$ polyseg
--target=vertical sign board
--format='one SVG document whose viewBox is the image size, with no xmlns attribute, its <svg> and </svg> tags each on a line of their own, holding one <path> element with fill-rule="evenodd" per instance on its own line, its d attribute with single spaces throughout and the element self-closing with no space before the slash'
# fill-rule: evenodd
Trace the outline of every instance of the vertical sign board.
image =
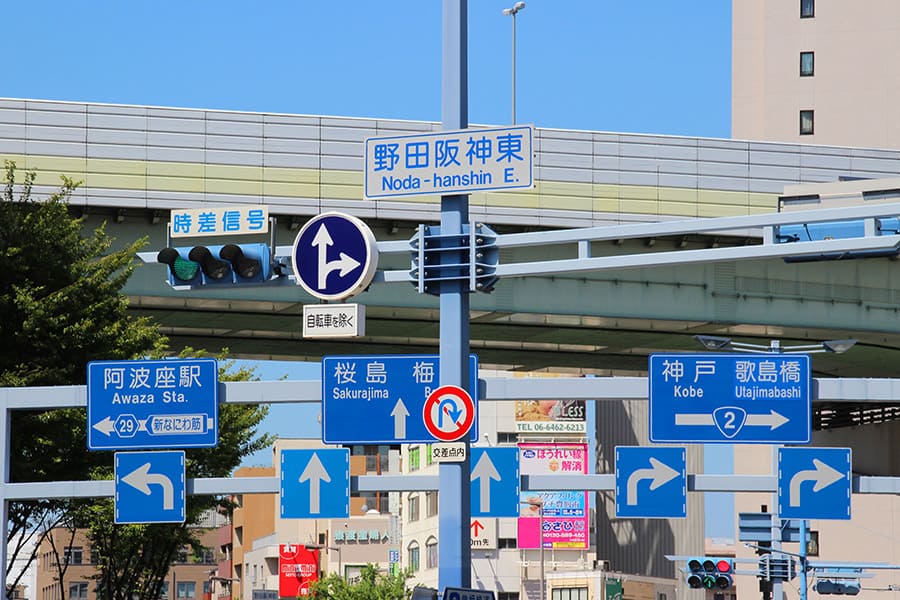
<svg viewBox="0 0 900 600">
<path fill-rule="evenodd" d="M 470 480 L 471 506 L 470 517 L 515 517 L 519 515 L 519 505 L 520 485 L 518 448 L 471 448 L 471 466 Z"/>
<path fill-rule="evenodd" d="M 433 391 L 439 389 L 440 360 L 438 355 L 388 355 L 384 356 L 342 356 L 324 357 L 322 363 L 323 402 L 322 417 L 323 441 L 330 444 L 374 444 L 431 443 L 437 440 L 430 432 L 423 417 L 426 402 Z M 477 402 L 477 358 L 472 354 L 469 365 L 470 378 L 469 387 L 473 401 Z M 443 405 L 443 422 L 455 419 L 464 412 L 461 406 L 448 400 Z M 478 436 L 476 418 L 469 434 L 469 440 L 476 443 Z"/>
<path fill-rule="evenodd" d="M 119 524 L 160 523 L 181 523 L 185 522 L 186 493 L 185 470 L 185 451 L 156 451 L 154 452 L 117 452 L 114 457 L 115 496 L 114 501 L 114 523 Z"/>
<path fill-rule="evenodd" d="M 760 443 L 773 444 L 808 443 L 811 438 L 811 389 L 810 356 L 801 354 L 686 354 L 653 354 L 649 360 L 650 441 L 666 443 Z"/>
<path fill-rule="evenodd" d="M 521 491 L 518 524 L 518 548 L 540 548 L 542 543 L 545 548 L 564 549 L 583 549 L 589 547 L 589 528 L 588 495 L 586 491 L 571 490 L 550 492 L 530 491 Z M 522 443 L 518 445 L 520 473 L 524 475 L 588 474 L 588 445 L 581 443 Z M 544 531 L 540 530 L 540 504 L 543 509 Z"/>
<path fill-rule="evenodd" d="M 281 483 L 280 492 L 280 516 L 285 519 L 292 518 L 306 519 L 311 518 L 349 518 L 350 481 L 349 476 L 349 449 L 286 449 L 281 451 L 280 474 Z"/>
<path fill-rule="evenodd" d="M 465 194 L 480 191 L 532 188 L 534 184 L 532 143 L 533 129 L 530 125 L 500 128 L 458 130 L 424 134 L 366 139 L 364 196 L 368 199 L 417 195 Z"/>
<path fill-rule="evenodd" d="M 778 448 L 778 475 L 777 484 L 778 516 L 784 519 L 820 519 L 849 520 L 851 516 L 852 469 L 851 448 Z"/>
<path fill-rule="evenodd" d="M 93 450 L 161 448 L 215 447 L 218 439 L 218 368 L 215 359 L 172 359 L 164 360 L 104 361 L 88 363 L 87 387 L 88 449 Z"/>
<path fill-rule="evenodd" d="M 280 544 L 279 549 L 279 596 L 293 598 L 311 596 L 310 583 L 318 581 L 319 561 L 319 550 L 315 548 L 309 549 L 302 545 L 294 544 Z"/>
<path fill-rule="evenodd" d="M 615 496 L 617 517 L 634 518 L 685 518 L 687 493 L 686 452 L 685 448 L 669 447 L 615 447 L 615 471 L 616 485 Z"/>
</svg>

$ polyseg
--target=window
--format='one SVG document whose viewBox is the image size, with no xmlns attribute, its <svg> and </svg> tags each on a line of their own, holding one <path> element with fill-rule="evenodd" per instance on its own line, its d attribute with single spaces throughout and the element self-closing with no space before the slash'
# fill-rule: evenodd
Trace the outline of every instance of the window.
<svg viewBox="0 0 900 600">
<path fill-rule="evenodd" d="M 69 591 L 68 598 L 72 600 L 86 600 L 88 597 L 88 582 L 77 582 L 69 584 Z"/>
<path fill-rule="evenodd" d="M 430 491 L 426 493 L 426 517 L 432 517 L 438 514 L 438 491 Z"/>
<path fill-rule="evenodd" d="M 408 547 L 408 567 L 412 572 L 416 572 L 420 570 L 420 566 L 419 547 L 417 543 L 413 541 Z"/>
<path fill-rule="evenodd" d="M 663 593 L 658 593 L 657 596 L 657 600 L 667 600 L 667 594 Z"/>
<path fill-rule="evenodd" d="M 807 544 L 807 555 L 817 557 L 819 556 L 819 531 L 809 531 L 809 540 Z"/>
<path fill-rule="evenodd" d="M 438 566 L 438 547 L 437 540 L 432 536 L 426 543 L 426 567 L 430 569 L 437 568 Z"/>
<path fill-rule="evenodd" d="M 519 596 L 518 592 L 497 592 L 497 600 L 518 600 Z"/>
<path fill-rule="evenodd" d="M 409 510 L 408 521 L 411 522 L 418 521 L 420 517 L 419 508 L 419 498 L 418 494 L 411 494 L 409 498 Z"/>
<path fill-rule="evenodd" d="M 433 462 L 433 447 L 431 443 L 426 446 L 426 455 L 425 453 L 426 466 L 430 466 Z"/>
<path fill-rule="evenodd" d="M 814 135 L 814 110 L 800 110 L 800 135 Z"/>
<path fill-rule="evenodd" d="M 517 443 L 518 439 L 517 433 L 511 432 L 497 432 L 497 444 Z"/>
<path fill-rule="evenodd" d="M 517 542 L 516 538 L 498 538 L 498 549 L 513 549 L 517 548 Z"/>
<path fill-rule="evenodd" d="M 186 582 L 177 582 L 176 587 L 176 597 L 181 598 L 192 599 L 196 597 L 195 594 L 196 583 L 192 581 Z"/>
<path fill-rule="evenodd" d="M 810 77 L 814 75 L 814 52 L 809 51 L 800 53 L 800 77 Z"/>
<path fill-rule="evenodd" d="M 417 471 L 420 467 L 420 447 L 415 447 L 409 449 L 409 471 Z"/>
<path fill-rule="evenodd" d="M 161 595 L 161 599 L 164 600 L 168 600 L 169 596 L 169 582 L 165 580 L 162 585 Z"/>
<path fill-rule="evenodd" d="M 800 0 L 800 18 L 811 18 L 815 16 L 815 0 Z"/>
<path fill-rule="evenodd" d="M 64 549 L 63 554 L 63 560 L 65 564 L 74 565 L 78 565 L 82 564 L 83 556 L 83 551 L 82 547 L 69 546 Z"/>
<path fill-rule="evenodd" d="M 588 600 L 588 592 L 587 587 L 565 587 L 563 588 L 556 588 L 552 589 L 551 600 Z"/>
</svg>

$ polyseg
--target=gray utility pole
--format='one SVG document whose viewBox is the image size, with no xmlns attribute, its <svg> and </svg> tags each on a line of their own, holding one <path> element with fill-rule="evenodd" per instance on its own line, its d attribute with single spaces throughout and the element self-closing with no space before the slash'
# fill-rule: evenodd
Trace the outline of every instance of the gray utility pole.
<svg viewBox="0 0 900 600">
<path fill-rule="evenodd" d="M 468 442 L 466 437 L 466 459 L 460 463 L 442 463 L 439 468 L 439 504 L 442 508 L 439 515 L 438 535 L 439 553 L 438 579 L 439 587 L 471 587 L 470 505 L 469 488 L 470 466 Z M 442 0 L 442 129 L 447 130 L 466 129 L 468 124 L 467 53 L 467 0 Z M 467 387 L 470 381 L 469 368 L 470 330 L 469 325 L 469 291 L 465 281 L 458 280 L 441 284 L 439 305 L 440 311 L 440 384 Z M 441 235 L 461 235 L 469 219 L 467 194 L 441 196 Z M 440 264 L 464 264 L 466 257 L 453 252 L 443 252 Z M 467 389 L 470 395 L 476 391 Z"/>
</svg>

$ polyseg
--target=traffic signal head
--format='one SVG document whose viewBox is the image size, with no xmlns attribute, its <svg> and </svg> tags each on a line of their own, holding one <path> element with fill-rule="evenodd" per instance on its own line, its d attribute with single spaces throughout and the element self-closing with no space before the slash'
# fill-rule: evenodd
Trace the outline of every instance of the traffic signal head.
<svg viewBox="0 0 900 600">
<path fill-rule="evenodd" d="M 694 557 L 687 560 L 688 572 L 686 576 L 686 582 L 690 588 L 697 589 L 703 588 L 708 589 L 729 589 L 733 584 L 733 559 L 709 557 Z"/>
<path fill-rule="evenodd" d="M 268 281 L 272 271 L 271 251 L 266 244 L 256 243 L 243 245 L 229 244 L 222 246 L 195 246 L 191 248 L 165 248 L 158 253 L 157 262 L 169 265 L 169 278 L 172 285 L 191 285 L 236 284 Z"/>
</svg>

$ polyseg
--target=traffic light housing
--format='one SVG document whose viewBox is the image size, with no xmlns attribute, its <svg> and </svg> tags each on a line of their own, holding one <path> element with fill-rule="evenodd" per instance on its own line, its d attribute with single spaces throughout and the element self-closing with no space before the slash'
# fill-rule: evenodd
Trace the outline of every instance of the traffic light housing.
<svg viewBox="0 0 900 600">
<path fill-rule="evenodd" d="M 268 245 L 261 243 L 235 245 L 237 244 L 184 247 L 166 247 L 157 254 L 157 261 L 169 266 L 169 283 L 174 286 L 185 285 L 207 285 L 263 282 L 269 279 L 273 273 L 272 254 Z"/>
<path fill-rule="evenodd" d="M 715 589 L 724 590 L 733 587 L 733 560 L 729 558 L 713 557 L 692 557 L 687 560 L 687 571 L 685 580 L 689 587 L 695 589 Z"/>
</svg>

